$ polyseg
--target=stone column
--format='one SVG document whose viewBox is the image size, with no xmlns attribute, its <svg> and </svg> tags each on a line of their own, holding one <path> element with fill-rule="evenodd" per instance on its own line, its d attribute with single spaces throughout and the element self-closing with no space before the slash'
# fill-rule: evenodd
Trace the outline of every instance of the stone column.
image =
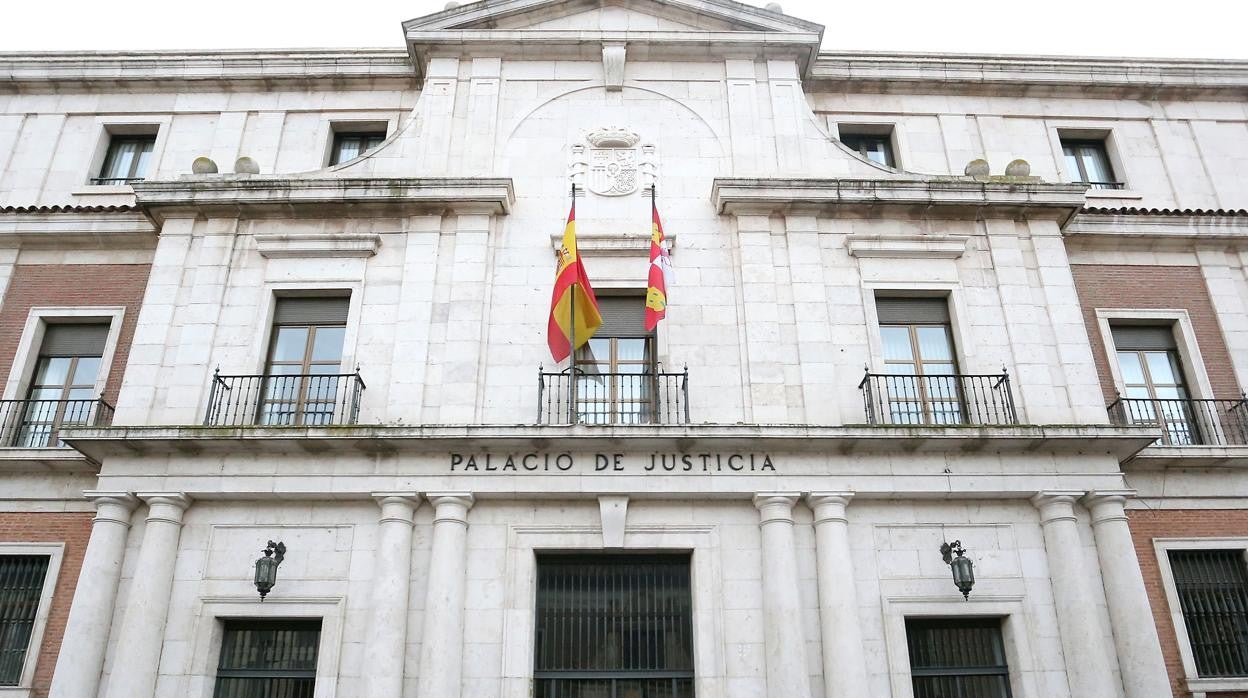
<svg viewBox="0 0 1248 698">
<path fill-rule="evenodd" d="M 813 492 L 807 500 L 814 513 L 816 541 L 818 588 L 823 659 L 824 695 L 828 698 L 858 698 L 868 695 L 866 665 L 848 532 L 846 509 L 853 492 Z"/>
<path fill-rule="evenodd" d="M 1092 513 L 1092 523 L 1110 619 L 1126 698 L 1149 698 L 1168 695 L 1171 689 L 1152 611 L 1125 513 L 1124 502 L 1135 492 L 1123 491 L 1092 492 L 1083 500 Z"/>
<path fill-rule="evenodd" d="M 115 640 L 116 668 L 111 672 L 105 698 L 153 698 L 164 636 L 183 515 L 191 500 L 183 493 L 138 493 L 149 509 L 142 541 L 128 593 L 126 606 Z"/>
<path fill-rule="evenodd" d="M 364 653 L 364 666 L 362 695 L 372 698 L 401 698 L 405 661 L 413 531 L 413 516 L 420 502 L 418 495 L 412 493 L 373 493 L 381 509 L 377 540 L 372 588 L 372 604 Z"/>
<path fill-rule="evenodd" d="M 762 580 L 767 696 L 777 698 L 810 698 L 811 692 L 805 659 L 806 653 L 795 546 L 792 508 L 800 497 L 798 493 L 759 493 L 753 501 L 760 514 L 762 557 Z"/>
<path fill-rule="evenodd" d="M 97 510 L 71 606 L 49 694 L 52 698 L 78 698 L 97 695 L 104 662 L 131 516 L 139 500 L 129 493 L 89 491 L 85 495 L 94 501 Z"/>
<path fill-rule="evenodd" d="M 1068 684 L 1074 697 L 1115 696 L 1118 692 L 1107 650 L 1104 645 L 1105 638 L 1096 601 L 1098 592 L 1092 582 L 1093 571 L 1088 568 L 1080 540 L 1073 505 L 1082 492 L 1040 492 L 1031 500 L 1040 512 L 1054 602 L 1065 659 Z"/>
<path fill-rule="evenodd" d="M 467 513 L 475 501 L 471 493 L 432 493 L 425 495 L 435 509 L 422 642 L 417 698 L 457 698 L 461 697 L 466 564 Z"/>
</svg>

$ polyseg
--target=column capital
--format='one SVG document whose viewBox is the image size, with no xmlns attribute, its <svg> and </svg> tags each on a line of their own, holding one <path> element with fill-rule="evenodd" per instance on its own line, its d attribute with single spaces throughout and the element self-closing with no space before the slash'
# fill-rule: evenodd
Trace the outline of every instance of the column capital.
<svg viewBox="0 0 1248 698">
<path fill-rule="evenodd" d="M 1065 520 L 1075 521 L 1074 504 L 1085 492 L 1077 490 L 1047 490 L 1039 492 L 1031 498 L 1031 502 L 1040 511 L 1041 524 L 1047 524 L 1054 521 Z"/>
<path fill-rule="evenodd" d="M 756 494 L 753 498 L 753 503 L 760 513 L 760 523 L 765 524 L 777 521 L 793 523 L 792 508 L 801 497 L 799 492 L 770 492 Z"/>
<path fill-rule="evenodd" d="M 1099 490 L 1090 492 L 1081 499 L 1092 515 L 1092 524 L 1095 525 L 1111 521 L 1128 521 L 1125 511 L 1125 502 L 1136 495 L 1135 490 Z"/>
<path fill-rule="evenodd" d="M 807 495 L 806 500 L 814 514 L 814 522 L 816 526 L 822 523 L 829 522 L 847 523 L 846 509 L 855 493 L 848 491 L 826 491 L 824 492 L 812 492 Z"/>
<path fill-rule="evenodd" d="M 160 521 L 181 525 L 185 510 L 190 506 L 192 499 L 183 492 L 137 492 L 136 496 L 148 504 L 149 509 L 147 518 L 147 522 Z"/>
<path fill-rule="evenodd" d="M 414 492 L 375 492 L 371 493 L 381 510 L 381 515 L 378 523 L 397 522 L 413 525 L 413 517 L 421 502 L 420 494 Z"/>
<path fill-rule="evenodd" d="M 425 497 L 435 509 L 434 518 L 434 524 L 446 521 L 451 521 L 461 523 L 467 523 L 467 512 L 475 502 L 474 496 L 467 492 L 434 492 L 426 493 Z"/>
<path fill-rule="evenodd" d="M 107 521 L 121 524 L 130 527 L 130 515 L 137 507 L 140 500 L 131 493 L 123 491 L 110 491 L 88 490 L 83 492 L 84 497 L 92 501 L 96 508 L 95 521 Z"/>
</svg>

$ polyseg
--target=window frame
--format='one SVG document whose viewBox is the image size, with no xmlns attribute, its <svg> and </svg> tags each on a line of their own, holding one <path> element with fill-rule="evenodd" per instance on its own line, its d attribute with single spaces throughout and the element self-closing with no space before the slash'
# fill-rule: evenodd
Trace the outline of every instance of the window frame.
<svg viewBox="0 0 1248 698">
<path fill-rule="evenodd" d="M 352 308 L 350 303 L 355 294 L 346 295 L 332 290 L 325 293 L 274 294 L 271 319 L 268 335 L 268 345 L 261 374 L 265 385 L 262 389 L 262 396 L 256 406 L 256 423 L 267 425 L 288 425 L 281 422 L 273 423 L 264 421 L 265 406 L 272 403 L 291 404 L 288 400 L 267 400 L 263 395 L 268 389 L 267 384 L 276 377 L 294 375 L 305 376 L 298 382 L 297 395 L 292 411 L 296 419 L 287 426 L 315 426 L 323 423 L 308 419 L 309 415 L 320 413 L 308 411 L 307 391 L 309 384 L 317 379 L 308 376 L 320 375 L 312 372 L 314 366 L 337 366 L 337 370 L 328 375 L 343 375 Z M 347 298 L 347 317 L 340 323 L 279 323 L 276 318 L 277 306 L 283 298 Z M 275 353 L 277 348 L 280 329 L 287 327 L 308 328 L 299 374 L 281 374 L 273 371 Z M 318 328 L 343 328 L 342 345 L 339 350 L 339 359 L 335 362 L 324 360 L 319 361 L 312 359 Z M 289 361 L 281 361 L 278 365 L 286 366 L 297 365 Z M 332 414 L 338 409 L 334 401 Z M 335 384 L 339 390 L 344 386 Z"/>
<path fill-rule="evenodd" d="M 90 157 L 82 160 L 83 168 L 80 172 L 78 181 L 82 183 L 81 188 L 73 190 L 71 194 L 131 194 L 133 190 L 128 183 L 112 184 L 100 184 L 95 182 L 99 177 L 108 154 L 111 141 L 114 136 L 156 136 L 151 155 L 150 171 L 144 177 L 150 177 L 159 173 L 160 164 L 164 154 L 173 116 L 162 114 L 146 114 L 141 116 L 103 116 L 95 118 L 95 127 L 97 131 L 96 145 Z"/>
<path fill-rule="evenodd" d="M 222 646 L 219 652 L 213 690 L 217 693 L 221 679 L 258 679 L 262 680 L 285 679 L 310 679 L 313 684 L 312 692 L 315 696 L 316 672 L 316 665 L 319 661 L 320 637 L 323 631 L 320 619 L 312 618 L 221 618 L 222 632 Z M 305 624 L 310 625 L 316 623 L 316 645 L 314 649 L 317 653 L 311 669 L 229 669 L 221 667 L 226 636 L 231 632 L 230 625 L 260 625 Z"/>
<path fill-rule="evenodd" d="M 1244 552 L 1246 565 L 1248 565 L 1248 537 L 1212 537 L 1208 538 L 1157 538 L 1153 540 L 1153 548 L 1156 555 L 1164 593 L 1169 610 L 1171 623 L 1174 630 L 1184 676 L 1184 684 L 1187 690 L 1193 693 L 1248 691 L 1248 677 L 1200 677 L 1196 667 L 1195 657 L 1185 621 L 1169 557 L 1170 550 L 1229 550 L 1238 549 Z"/>
<path fill-rule="evenodd" d="M 1214 395 L 1199 348 L 1191 318 L 1186 309 L 1137 309 L 1095 308 L 1095 314 L 1113 384 L 1119 396 L 1126 396 L 1126 385 L 1118 359 L 1118 349 L 1112 333 L 1113 324 L 1149 324 L 1158 325 L 1173 323 L 1180 367 L 1184 372 L 1184 378 L 1189 400 L 1213 399 Z M 1113 396 L 1105 396 L 1107 400 L 1112 401 Z"/>
<path fill-rule="evenodd" d="M 1090 197 L 1099 197 L 1137 199 L 1141 196 L 1130 191 L 1130 182 L 1129 169 L 1119 156 L 1115 141 L 1114 129 L 1104 127 L 1103 122 L 1089 121 L 1066 121 L 1051 125 L 1050 134 L 1058 182 L 1080 183 L 1070 178 L 1065 161 L 1065 142 L 1095 142 L 1101 144 L 1108 165 L 1119 187 L 1115 189 L 1089 189 L 1086 194 Z"/>
<path fill-rule="evenodd" d="M 140 156 L 145 149 L 149 158 L 149 169 L 151 164 L 151 158 L 155 153 L 155 145 L 158 134 L 140 134 L 134 135 L 112 134 L 109 139 L 105 157 L 97 174 L 92 180 L 92 184 L 103 185 L 128 185 L 147 178 L 147 172 L 138 172 L 142 157 L 132 159 L 127 173 L 124 177 L 108 178 L 103 176 L 109 169 L 117 155 L 117 151 L 122 143 L 134 143 L 146 146 L 150 143 L 150 148 L 143 148 L 140 152 Z"/>
<path fill-rule="evenodd" d="M 385 131 L 335 131 L 333 135 L 333 141 L 331 145 L 329 166 L 332 167 L 344 164 L 360 158 L 378 148 L 389 137 Z M 376 144 L 369 147 L 363 147 L 352 157 L 345 159 L 340 159 L 344 140 L 349 138 L 361 140 L 361 147 L 370 142 L 376 139 Z"/>
<path fill-rule="evenodd" d="M 0 686 L 0 696 L 7 698 L 28 698 L 33 690 L 33 680 L 39 657 L 64 556 L 65 543 L 4 542 L 0 542 L 0 556 L 37 555 L 49 556 L 49 560 L 25 658 L 21 678 L 17 686 Z"/>
<path fill-rule="evenodd" d="M 385 134 L 383 142 L 398 132 L 398 117 L 366 112 L 353 112 L 338 115 L 334 119 L 323 122 L 319 133 L 320 142 L 324 143 L 324 152 L 319 165 L 323 168 L 338 168 L 357 159 L 336 162 L 336 145 L 339 133 L 381 132 Z"/>
<path fill-rule="evenodd" d="M 845 122 L 836 122 L 835 140 L 843 146 L 856 154 L 861 158 L 873 165 L 893 170 L 899 170 L 901 160 L 899 150 L 900 138 L 895 124 L 887 123 Z M 888 163 L 880 163 L 872 160 L 860 146 L 855 146 L 845 142 L 846 137 L 853 139 L 879 139 L 886 147 Z"/>
<path fill-rule="evenodd" d="M 75 307 L 49 307 L 30 307 L 3 393 L 3 399 L 23 399 L 27 394 L 33 378 L 47 325 L 59 321 L 109 323 L 109 329 L 94 390 L 97 397 L 102 397 L 106 387 L 119 341 L 126 310 L 125 306 Z"/>
<path fill-rule="evenodd" d="M 996 631 L 995 639 L 1004 664 L 997 666 L 968 667 L 954 668 L 916 668 L 911 664 L 912 683 L 915 679 L 934 677 L 1000 676 L 1005 678 L 1006 695 L 1002 698 L 1012 698 L 1009 665 L 1005 650 L 1003 623 L 1003 619 L 993 616 L 959 616 L 953 617 L 921 616 L 907 616 L 905 620 L 908 651 L 911 631 L 911 623 L 920 624 L 934 624 L 947 623 L 955 625 L 976 623 L 985 626 L 992 626 Z"/>
</svg>

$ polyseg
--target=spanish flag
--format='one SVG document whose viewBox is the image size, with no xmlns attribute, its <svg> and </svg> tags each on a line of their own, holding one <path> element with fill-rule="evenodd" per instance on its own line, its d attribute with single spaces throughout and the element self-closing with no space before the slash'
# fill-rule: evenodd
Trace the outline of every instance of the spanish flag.
<svg viewBox="0 0 1248 698">
<path fill-rule="evenodd" d="M 558 253 L 558 263 L 548 326 L 548 344 L 555 362 L 560 362 L 587 342 L 602 324 L 601 314 L 591 285 L 578 252 L 575 233 L 575 201 L 574 197 L 564 232 L 562 245 Z"/>
<path fill-rule="evenodd" d="M 645 329 L 650 332 L 655 329 L 659 321 L 665 317 L 667 304 L 667 282 L 671 275 L 672 269 L 664 234 L 656 203 L 652 197 L 652 233 L 650 251 L 650 265 L 648 275 L 648 286 L 645 303 Z"/>
</svg>

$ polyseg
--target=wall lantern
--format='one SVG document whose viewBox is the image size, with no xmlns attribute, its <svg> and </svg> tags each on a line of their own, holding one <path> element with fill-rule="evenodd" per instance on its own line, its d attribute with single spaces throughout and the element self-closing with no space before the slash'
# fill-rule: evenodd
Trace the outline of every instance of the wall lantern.
<svg viewBox="0 0 1248 698">
<path fill-rule="evenodd" d="M 965 556 L 965 550 L 959 540 L 952 543 L 944 542 L 940 549 L 944 562 L 951 567 L 954 582 L 956 586 L 963 594 L 965 600 L 969 600 L 969 594 L 974 584 L 973 561 Z"/>
<path fill-rule="evenodd" d="M 263 556 L 255 561 L 255 585 L 259 593 L 262 602 L 276 582 L 278 567 L 283 560 L 286 549 L 285 543 L 270 540 L 263 551 Z"/>
</svg>

